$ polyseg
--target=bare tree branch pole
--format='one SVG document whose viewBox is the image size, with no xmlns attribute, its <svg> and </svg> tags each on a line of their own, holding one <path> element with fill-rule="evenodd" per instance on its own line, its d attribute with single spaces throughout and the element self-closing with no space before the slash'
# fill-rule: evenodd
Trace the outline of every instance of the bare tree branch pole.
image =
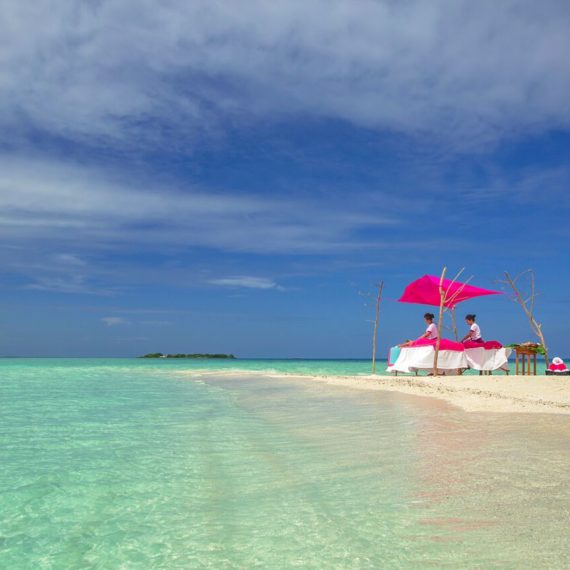
<svg viewBox="0 0 570 570">
<path fill-rule="evenodd" d="M 461 269 L 450 282 L 445 289 L 443 285 L 447 268 L 444 267 L 440 278 L 439 289 L 440 301 L 438 325 L 438 336 L 435 348 L 433 374 L 434 376 L 438 374 L 438 362 L 443 324 L 443 316 L 446 306 L 450 308 L 452 315 L 452 321 L 456 337 L 457 339 L 457 333 L 455 323 L 454 304 L 467 284 L 471 279 L 471 277 L 454 292 L 450 295 L 451 289 L 463 272 L 465 268 Z"/>
<path fill-rule="evenodd" d="M 372 354 L 372 373 L 376 374 L 376 363 L 377 341 L 380 313 L 381 299 L 384 285 L 384 281 L 380 281 L 376 286 L 376 292 L 372 294 L 372 291 L 364 292 L 359 291 L 359 295 L 369 299 L 375 299 L 375 316 L 373 324 Z M 366 303 L 367 307 L 368 303 Z"/>
<path fill-rule="evenodd" d="M 535 333 L 544 349 L 546 366 L 549 366 L 549 361 L 548 350 L 542 330 L 542 324 L 538 323 L 534 315 L 534 310 L 536 295 L 535 277 L 534 270 L 529 269 L 512 278 L 509 273 L 505 271 L 505 280 L 500 280 L 500 282 L 508 285 L 514 291 L 514 301 L 520 305 L 528 319 L 532 330 Z M 524 299 L 519 282 L 525 275 L 529 275 L 530 285 L 530 295 Z"/>
<path fill-rule="evenodd" d="M 534 314 L 535 291 L 535 278 L 534 271 L 532 271 L 530 275 L 531 281 L 531 289 L 530 300 L 531 298 L 530 305 L 530 314 Z"/>
<path fill-rule="evenodd" d="M 456 306 L 454 303 L 455 301 L 463 291 L 466 285 L 471 281 L 472 277 L 471 275 L 464 283 L 463 282 L 456 292 L 452 294 L 450 298 L 446 298 L 446 304 L 450 305 L 449 309 L 451 314 L 452 328 L 455 340 L 455 342 L 459 340 L 457 327 L 456 322 Z M 457 278 L 460 276 L 464 269 L 462 269 L 457 275 L 448 288 L 448 291 Z"/>
<path fill-rule="evenodd" d="M 449 297 L 446 297 L 446 304 L 451 305 L 455 306 L 455 302 L 456 300 L 463 291 L 466 285 L 472 280 L 473 276 L 470 276 L 463 284 L 462 282 L 461 286 L 457 289 L 458 290 Z M 455 281 L 453 281 L 447 289 L 448 292 L 449 290 Z M 463 271 L 462 269 L 460 273 Z"/>
<path fill-rule="evenodd" d="M 456 322 L 456 310 L 455 312 L 456 307 L 455 306 L 450 309 L 451 314 L 452 328 L 455 340 L 457 342 L 459 337 L 458 336 L 458 332 Z"/>
<path fill-rule="evenodd" d="M 438 366 L 437 368 L 438 361 L 441 338 L 442 327 L 444 306 L 445 300 L 445 291 L 443 285 L 447 269 L 448 268 L 444 267 L 440 279 L 439 288 L 440 302 L 438 324 L 438 336 L 436 342 L 435 352 L 434 356 L 433 373 L 434 376 L 437 376 L 438 372 Z"/>
<path fill-rule="evenodd" d="M 455 276 L 451 281 L 449 285 L 446 290 L 446 295 L 461 275 L 464 272 L 465 268 L 462 268 Z M 455 298 L 460 293 L 463 288 L 462 286 L 458 291 L 453 294 L 452 297 L 449 298 L 450 300 Z"/>
<path fill-rule="evenodd" d="M 375 374 L 376 372 L 376 362 L 377 342 L 378 324 L 379 326 L 380 308 L 381 299 L 384 283 L 382 280 L 378 285 L 375 308 L 375 317 L 373 331 L 373 339 L 372 362 L 372 373 Z"/>
</svg>

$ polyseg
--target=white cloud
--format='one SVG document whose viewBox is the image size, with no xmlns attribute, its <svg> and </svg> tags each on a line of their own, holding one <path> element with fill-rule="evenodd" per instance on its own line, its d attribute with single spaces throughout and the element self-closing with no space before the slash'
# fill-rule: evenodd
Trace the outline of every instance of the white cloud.
<svg viewBox="0 0 570 570">
<path fill-rule="evenodd" d="M 392 227 L 396 222 L 388 213 L 372 215 L 359 205 L 331 203 L 322 204 L 318 201 L 263 197 L 242 194 L 214 193 L 195 188 L 173 190 L 162 184 L 154 186 L 150 183 L 103 176 L 96 170 L 65 163 L 47 162 L 30 158 L 0 157 L 0 236 L 8 243 L 31 240 L 59 249 L 73 243 L 75 249 L 116 248 L 122 243 L 137 247 L 143 246 L 154 251 L 173 246 L 187 249 L 198 246 L 230 251 L 262 253 L 317 252 L 335 251 L 347 247 L 364 228 L 386 225 Z M 59 265 L 78 265 L 85 261 L 77 255 L 57 253 Z"/>
<path fill-rule="evenodd" d="M 83 291 L 83 278 L 77 276 L 65 277 L 39 277 L 37 281 L 26 286 L 29 289 L 55 292 L 70 293 L 77 293 Z"/>
<path fill-rule="evenodd" d="M 73 254 L 65 253 L 58 253 L 53 256 L 54 261 L 59 264 L 72 267 L 84 267 L 86 264 L 86 262 L 78 256 Z"/>
<path fill-rule="evenodd" d="M 450 137 L 457 141 L 479 144 L 524 129 L 568 128 L 570 112 L 566 94 L 570 91 L 570 70 L 566 61 L 570 48 L 570 4 L 562 1 L 504 0 L 500 2 L 446 1 L 337 0 L 241 1 L 237 10 L 235 0 L 174 0 L 163 4 L 147 0 L 103 0 L 96 2 L 59 1 L 55 3 L 2 2 L 3 24 L 0 43 L 0 122 L 8 131 L 35 128 L 73 139 L 98 139 L 126 146 L 154 142 L 160 132 L 164 142 L 183 145 L 193 138 L 223 128 L 225 124 L 295 115 L 334 118 L 376 129 Z"/>
<path fill-rule="evenodd" d="M 85 276 L 80 274 L 72 274 L 54 275 L 52 269 L 52 274 L 46 274 L 46 269 L 40 268 L 35 272 L 32 267 L 31 273 L 40 273 L 35 277 L 33 282 L 25 285 L 25 289 L 37 290 L 57 293 L 82 294 L 87 294 L 108 296 L 113 295 L 113 291 L 103 288 L 98 288 L 89 283 Z"/>
<path fill-rule="evenodd" d="M 110 327 L 123 325 L 128 324 L 128 321 L 121 317 L 104 317 L 100 319 L 103 323 Z"/>
<path fill-rule="evenodd" d="M 77 142 L 103 146 L 107 157 L 143 145 L 173 146 L 191 152 L 196 140 L 236 128 L 286 119 L 335 119 L 378 130 L 452 140 L 455 145 L 482 144 L 526 130 L 563 129 L 570 125 L 570 71 L 565 58 L 570 49 L 570 5 L 563 1 L 505 0 L 501 2 L 341 0 L 240 1 L 238 10 L 235 0 L 172 0 L 161 4 L 150 0 L 101 0 L 86 2 L 0 2 L 3 17 L 0 32 L 0 143 L 20 154 L 0 155 L 0 232 L 2 269 L 25 275 L 30 288 L 55 292 L 111 294 L 98 284 L 110 281 L 103 268 L 98 274 L 97 259 L 109 269 L 109 252 L 179 252 L 198 247 L 227 252 L 270 254 L 355 252 L 414 245 L 413 233 L 374 231 L 378 226 L 402 230 L 421 208 L 433 207 L 429 183 L 413 201 L 397 189 L 385 188 L 368 198 L 362 188 L 346 188 L 345 201 L 319 188 L 326 200 L 301 199 L 288 187 L 276 198 L 269 187 L 257 195 L 184 187 L 113 173 L 104 174 L 90 167 L 38 158 L 28 150 L 38 141 L 67 140 L 68 150 Z M 536 186 L 565 185 L 569 174 L 564 170 L 544 177 L 526 174 L 519 180 L 495 180 L 470 195 L 476 198 L 499 195 L 521 186 L 520 196 L 533 196 Z M 140 268 L 128 274 L 134 283 L 140 278 Z M 205 278 L 192 274 L 190 281 L 203 283 Z M 128 273 L 119 263 L 111 270 Z M 219 266 L 210 274 L 221 275 Z"/>
<path fill-rule="evenodd" d="M 283 290 L 285 289 L 272 279 L 252 276 L 236 276 L 234 277 L 220 278 L 208 280 L 208 282 L 213 285 L 226 287 L 239 288 L 262 289 L 270 289 Z"/>
</svg>

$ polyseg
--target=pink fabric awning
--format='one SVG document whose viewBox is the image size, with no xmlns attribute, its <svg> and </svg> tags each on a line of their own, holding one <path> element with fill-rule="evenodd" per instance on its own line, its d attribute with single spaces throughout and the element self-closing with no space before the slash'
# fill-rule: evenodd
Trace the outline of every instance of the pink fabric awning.
<svg viewBox="0 0 570 570">
<path fill-rule="evenodd" d="M 439 289 L 440 277 L 425 275 L 414 281 L 407 286 L 402 296 L 398 301 L 405 303 L 422 304 L 436 306 L 440 306 L 440 298 Z M 452 308 L 460 302 L 481 296 L 501 294 L 501 292 L 485 289 L 457 282 L 453 283 L 448 279 L 444 279 L 443 284 L 444 290 L 448 291 L 447 296 L 450 300 L 445 303 L 445 307 Z"/>
</svg>

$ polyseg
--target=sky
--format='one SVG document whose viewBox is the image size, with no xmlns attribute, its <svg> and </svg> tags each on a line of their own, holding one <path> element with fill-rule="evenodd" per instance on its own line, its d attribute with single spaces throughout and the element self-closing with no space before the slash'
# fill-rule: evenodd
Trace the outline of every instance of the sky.
<svg viewBox="0 0 570 570">
<path fill-rule="evenodd" d="M 499 281 L 506 270 L 514 275 L 532 268 L 537 280 L 536 312 L 553 354 L 570 356 L 569 190 L 570 186 L 570 4 L 564 0 L 481 0 L 291 0 L 274 3 L 260 0 L 107 0 L 24 2 L 0 0 L 0 356 L 134 356 L 150 352 L 227 352 L 242 357 L 360 358 L 370 356 L 373 309 L 362 294 L 385 282 L 379 333 L 379 357 L 393 344 L 421 335 L 426 307 L 396 303 L 406 284 L 421 275 L 462 272 L 475 285 L 504 291 L 502 295 L 463 303 L 457 311 L 476 313 L 484 336 L 507 343 L 535 340 L 524 315 Z"/>
</svg>

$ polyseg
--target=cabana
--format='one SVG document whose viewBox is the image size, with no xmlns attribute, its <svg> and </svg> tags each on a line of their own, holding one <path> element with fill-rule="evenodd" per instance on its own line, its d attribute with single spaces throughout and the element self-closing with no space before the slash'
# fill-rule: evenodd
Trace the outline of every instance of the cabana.
<svg viewBox="0 0 570 570">
<path fill-rule="evenodd" d="M 437 367 L 438 373 L 452 373 L 470 368 L 484 372 L 499 370 L 509 371 L 508 360 L 511 350 L 504 348 L 498 341 L 490 341 L 483 343 L 468 342 L 462 343 L 442 338 L 439 343 L 439 351 Z M 454 310 L 458 303 L 481 296 L 500 294 L 500 292 L 485 289 L 464 283 L 428 275 L 424 275 L 407 286 L 398 302 L 440 306 L 443 302 L 443 307 L 451 311 L 454 329 L 455 325 Z M 437 340 L 421 339 L 390 353 L 387 371 L 408 373 L 422 371 L 432 371 L 434 367 L 434 356 Z M 446 292 L 442 298 L 442 291 Z"/>
</svg>

